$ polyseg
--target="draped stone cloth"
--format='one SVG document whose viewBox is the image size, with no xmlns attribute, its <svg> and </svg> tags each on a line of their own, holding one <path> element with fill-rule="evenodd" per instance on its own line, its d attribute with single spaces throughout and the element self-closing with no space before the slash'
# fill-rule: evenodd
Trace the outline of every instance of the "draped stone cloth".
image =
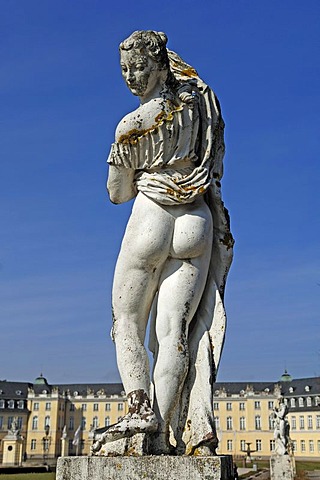
<svg viewBox="0 0 320 480">
<path fill-rule="evenodd" d="M 112 145 L 108 161 L 112 165 L 119 165 L 136 169 L 135 180 L 137 189 L 153 200 L 164 205 L 192 203 L 198 195 L 203 195 L 211 211 L 213 220 L 213 239 L 212 252 L 206 285 L 198 308 L 189 328 L 189 369 L 172 421 L 171 430 L 179 452 L 191 454 L 201 445 L 206 445 L 214 449 L 217 442 L 214 424 L 213 403 L 214 384 L 225 337 L 226 317 L 223 301 L 226 278 L 232 261 L 234 240 L 230 231 L 229 217 L 221 198 L 221 179 L 223 174 L 224 140 L 223 136 L 224 126 L 218 101 L 214 93 L 198 76 L 196 71 L 175 53 L 168 50 L 171 71 L 180 83 L 183 90 L 190 94 L 193 100 L 175 106 L 171 114 L 161 120 L 153 130 L 144 133 L 128 143 L 116 143 Z M 157 341 L 154 330 L 156 319 L 156 299 L 155 297 L 152 314 L 149 346 L 152 352 L 157 352 Z"/>
</svg>

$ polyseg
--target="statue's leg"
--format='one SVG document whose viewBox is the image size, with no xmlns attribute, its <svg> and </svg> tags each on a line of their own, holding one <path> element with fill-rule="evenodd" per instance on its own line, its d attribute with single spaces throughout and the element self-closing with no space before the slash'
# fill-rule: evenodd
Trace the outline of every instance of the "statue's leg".
<svg viewBox="0 0 320 480">
<path fill-rule="evenodd" d="M 178 255 L 185 258 L 169 258 L 164 266 L 160 281 L 157 307 L 156 332 L 158 343 L 158 350 L 154 370 L 155 400 L 155 408 L 160 424 L 157 449 L 165 451 L 168 446 L 169 425 L 175 407 L 179 399 L 187 372 L 188 366 L 188 327 L 198 307 L 206 282 L 211 253 L 212 237 L 212 230 L 211 215 L 205 205 L 198 213 L 194 211 L 176 219 L 171 256 Z"/>
<path fill-rule="evenodd" d="M 132 391 L 143 390 L 149 394 L 150 384 L 150 377 L 148 356 L 144 344 L 146 327 L 153 299 L 158 287 L 160 273 L 169 253 L 174 227 L 174 220 L 171 215 L 158 205 L 140 193 L 137 198 L 125 233 L 117 263 L 114 277 L 113 294 L 113 332 L 116 348 L 118 366 L 127 396 Z"/>
</svg>

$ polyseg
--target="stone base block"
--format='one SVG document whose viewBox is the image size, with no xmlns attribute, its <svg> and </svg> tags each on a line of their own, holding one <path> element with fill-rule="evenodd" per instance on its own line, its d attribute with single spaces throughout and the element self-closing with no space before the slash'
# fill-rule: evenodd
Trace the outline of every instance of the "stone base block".
<svg viewBox="0 0 320 480">
<path fill-rule="evenodd" d="M 146 455 L 149 450 L 149 437 L 145 434 L 141 433 L 135 435 L 131 437 L 124 438 L 119 440 L 104 444 L 99 452 L 96 456 L 112 456 L 110 457 L 119 456 L 139 456 Z"/>
<path fill-rule="evenodd" d="M 290 455 L 286 454 L 284 455 L 275 455 L 271 456 L 270 461 L 270 476 L 271 480 L 294 480 L 294 465 L 290 456 Z"/>
<path fill-rule="evenodd" d="M 57 466 L 56 480 L 166 480 L 233 480 L 232 456 L 214 456 L 200 457 L 178 456 L 162 456 L 118 457 L 59 457 Z"/>
</svg>

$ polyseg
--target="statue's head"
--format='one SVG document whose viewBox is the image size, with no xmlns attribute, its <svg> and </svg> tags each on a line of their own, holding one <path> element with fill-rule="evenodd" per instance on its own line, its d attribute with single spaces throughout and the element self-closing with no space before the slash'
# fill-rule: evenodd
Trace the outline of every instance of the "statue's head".
<svg viewBox="0 0 320 480">
<path fill-rule="evenodd" d="M 142 97 L 149 93 L 158 85 L 160 86 L 165 84 L 169 71 L 169 61 L 166 48 L 167 38 L 165 34 L 161 32 L 149 31 L 136 31 L 121 43 L 119 48 L 120 52 L 120 58 L 122 73 L 127 85 L 134 95 Z"/>
</svg>

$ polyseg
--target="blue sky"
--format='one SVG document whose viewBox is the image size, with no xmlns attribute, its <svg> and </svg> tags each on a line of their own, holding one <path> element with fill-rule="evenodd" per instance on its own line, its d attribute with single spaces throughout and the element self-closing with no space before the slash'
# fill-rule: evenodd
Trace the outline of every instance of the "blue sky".
<svg viewBox="0 0 320 480">
<path fill-rule="evenodd" d="M 118 7 L 101 0 L 0 0 L 0 96 L 0 261 L 1 379 L 31 381 L 41 372 L 53 383 L 119 381 L 114 348 L 108 334 L 111 326 L 110 302 L 113 271 L 122 236 L 132 204 L 114 206 L 109 202 L 104 185 L 107 172 L 106 159 L 118 120 L 137 106 L 137 99 L 126 89 L 120 73 L 117 45 L 135 29 L 153 29 L 166 32 L 169 38 L 169 48 L 178 52 L 215 91 L 220 100 L 226 124 L 226 151 L 223 196 L 231 216 L 232 228 L 236 241 L 234 262 L 230 272 L 226 295 L 228 326 L 218 381 L 277 380 L 285 368 L 295 377 L 320 376 L 320 340 L 319 335 L 320 297 L 319 112 L 320 4 L 318 0 L 299 1 L 219 0 L 136 2 L 125 0 Z"/>
</svg>

